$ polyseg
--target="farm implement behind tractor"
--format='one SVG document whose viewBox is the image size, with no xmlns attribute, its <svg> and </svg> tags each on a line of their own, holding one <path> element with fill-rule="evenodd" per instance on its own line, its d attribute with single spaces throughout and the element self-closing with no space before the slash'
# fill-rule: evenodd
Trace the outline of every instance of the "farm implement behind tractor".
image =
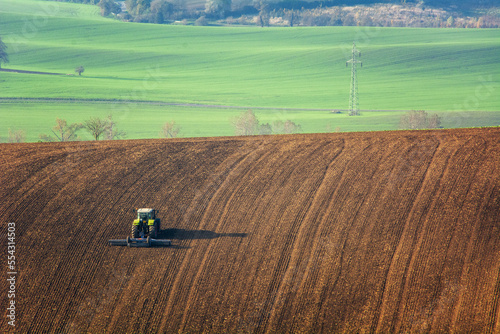
<svg viewBox="0 0 500 334">
<path fill-rule="evenodd" d="M 137 212 L 137 218 L 132 222 L 131 236 L 124 239 L 112 239 L 108 241 L 109 245 L 114 246 L 142 247 L 161 246 L 171 246 L 171 240 L 161 239 L 155 239 L 160 231 L 160 219 L 157 218 L 158 210 L 147 208 L 142 208 L 134 211 Z"/>
</svg>

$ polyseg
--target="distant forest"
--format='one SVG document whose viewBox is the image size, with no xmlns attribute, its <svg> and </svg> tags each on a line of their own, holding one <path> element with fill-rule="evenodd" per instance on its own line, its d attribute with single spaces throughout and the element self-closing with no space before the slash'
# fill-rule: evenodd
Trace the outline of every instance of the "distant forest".
<svg viewBox="0 0 500 334">
<path fill-rule="evenodd" d="M 52 0 L 97 5 L 101 8 L 101 15 L 114 17 L 124 21 L 164 24 L 225 25 L 295 26 L 370 26 L 403 27 L 465 28 L 500 28 L 500 6 L 497 0 L 391 0 L 387 1 L 361 0 L 206 0 L 127 0 L 123 1 L 107 0 Z"/>
<path fill-rule="evenodd" d="M 499 5 L 498 0 L 424 0 L 425 5 L 440 8 L 455 6 L 460 9 L 480 8 L 489 7 L 498 7 Z M 334 0 L 318 1 L 277 1 L 269 0 L 268 3 L 286 3 L 286 2 L 299 4 L 315 2 L 316 3 L 331 6 L 338 6 L 343 5 L 347 6 L 362 5 L 368 5 L 380 3 L 390 3 L 395 4 L 404 2 L 409 3 L 418 3 L 418 0 L 409 0 L 405 1 L 397 0 L 389 1 L 377 0 L 348 0 L 338 1 Z M 98 5 L 101 0 L 54 0 L 52 1 L 68 2 Z M 259 3 L 263 1 L 254 1 L 252 2 Z M 146 2 L 153 2 L 155 0 L 145 1 Z M 177 2 L 182 2 L 184 1 L 174 1 Z M 188 0 L 184 2 L 189 2 Z"/>
</svg>

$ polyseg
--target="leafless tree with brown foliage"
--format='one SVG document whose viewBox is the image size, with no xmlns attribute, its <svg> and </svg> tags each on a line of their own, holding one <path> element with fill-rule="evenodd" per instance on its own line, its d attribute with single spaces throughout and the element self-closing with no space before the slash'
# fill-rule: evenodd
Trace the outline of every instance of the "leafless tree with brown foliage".
<svg viewBox="0 0 500 334">
<path fill-rule="evenodd" d="M 127 134 L 123 131 L 117 130 L 116 124 L 112 118 L 112 115 L 110 115 L 102 120 L 102 118 L 94 117 L 84 122 L 84 126 L 92 136 L 93 136 L 94 140 L 99 140 L 102 135 L 105 140 L 123 139 Z"/>
<path fill-rule="evenodd" d="M 272 129 L 274 134 L 295 134 L 301 132 L 301 126 L 296 124 L 290 120 L 286 120 L 285 122 L 281 121 L 277 121 L 273 122 Z"/>
<path fill-rule="evenodd" d="M 172 122 L 166 122 L 163 126 L 160 133 L 160 137 L 165 138 L 176 138 L 178 135 L 180 131 L 180 127 L 176 125 L 175 121 L 170 121 Z"/>
<path fill-rule="evenodd" d="M 68 125 L 66 120 L 62 119 L 56 118 L 56 125 L 52 128 L 52 132 L 55 137 L 49 135 L 43 134 L 39 136 L 42 141 L 54 142 L 55 141 L 61 141 L 61 142 L 78 140 L 76 132 L 84 127 L 81 123 L 73 123 Z"/>
<path fill-rule="evenodd" d="M 77 73 L 80 77 L 81 75 L 85 70 L 83 66 L 77 66 L 79 67 L 75 68 L 75 73 Z"/>
<path fill-rule="evenodd" d="M 249 109 L 247 111 L 243 112 L 237 117 L 232 120 L 232 124 L 235 130 L 235 135 L 240 136 L 254 135 L 257 134 L 259 126 L 259 122 L 253 110 Z"/>
<path fill-rule="evenodd" d="M 88 120 L 84 122 L 84 126 L 94 139 L 94 140 L 98 140 L 105 131 L 107 126 L 107 120 L 96 117 L 93 117 Z"/>
<path fill-rule="evenodd" d="M 264 124 L 258 126 L 259 130 L 258 133 L 261 135 L 271 135 L 273 133 L 272 130 L 272 126 L 268 123 Z"/>
<path fill-rule="evenodd" d="M 439 128 L 441 125 L 441 119 L 437 114 L 429 115 L 426 111 L 422 110 L 417 110 L 419 111 L 412 110 L 400 118 L 400 129 L 409 129 L 413 130 L 418 129 L 428 129 Z"/>
<path fill-rule="evenodd" d="M 122 139 L 126 137 L 126 132 L 122 130 L 118 130 L 116 127 L 116 124 L 112 118 L 112 115 L 109 115 L 106 121 L 107 125 L 104 132 L 104 139 L 107 140 L 113 140 Z"/>
<path fill-rule="evenodd" d="M 8 142 L 11 143 L 21 143 L 25 142 L 26 138 L 26 134 L 24 130 L 11 130 L 9 127 L 8 132 Z"/>
</svg>

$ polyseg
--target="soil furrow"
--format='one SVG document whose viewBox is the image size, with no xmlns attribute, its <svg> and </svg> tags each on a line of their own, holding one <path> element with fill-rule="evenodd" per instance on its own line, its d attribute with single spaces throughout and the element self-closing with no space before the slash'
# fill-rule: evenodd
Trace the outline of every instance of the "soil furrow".
<svg viewBox="0 0 500 334">
<path fill-rule="evenodd" d="M 85 143 L 0 144 L 0 218 L 5 221 L 1 231 L 7 233 L 7 221 L 16 223 L 16 328 L 17 332 L 91 333 L 344 333 L 363 332 L 386 333 L 431 333 L 454 332 L 491 333 L 500 332 L 500 173 L 500 129 L 494 128 L 423 131 L 411 131 L 185 139 L 108 141 Z M 129 236 L 134 207 L 159 208 L 162 225 L 159 237 L 173 240 L 170 248 L 124 248 L 107 246 L 107 240 Z M 0 318 L 0 330 L 9 331 L 7 308 L 10 298 L 0 298 L 5 315 Z M 6 267 L 8 259 L 4 256 L 0 263 Z M 8 240 L 5 236 L 0 243 L 7 247 Z"/>
</svg>

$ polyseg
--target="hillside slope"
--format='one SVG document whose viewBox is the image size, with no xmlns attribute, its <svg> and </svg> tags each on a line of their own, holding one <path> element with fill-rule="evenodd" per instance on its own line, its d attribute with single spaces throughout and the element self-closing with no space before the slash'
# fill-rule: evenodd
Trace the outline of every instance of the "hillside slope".
<svg viewBox="0 0 500 334">
<path fill-rule="evenodd" d="M 0 145 L 0 218 L 2 222 L 1 247 L 6 251 L 6 222 L 15 222 L 17 267 L 16 296 L 17 332 L 89 333 L 205 332 L 209 333 L 340 332 L 500 332 L 500 128 L 480 129 L 403 132 L 389 132 L 195 139 Z M 173 247 L 145 249 L 107 246 L 107 239 L 127 237 L 136 207 L 157 207 L 163 222 L 160 237 L 172 239 Z M 0 322 L 1 331 L 10 329 L 4 312 Z M 6 310 L 8 300 L 5 292 L 0 298 L 0 308 Z M 6 269 L 6 256 L 1 256 L 1 266 Z"/>
</svg>

